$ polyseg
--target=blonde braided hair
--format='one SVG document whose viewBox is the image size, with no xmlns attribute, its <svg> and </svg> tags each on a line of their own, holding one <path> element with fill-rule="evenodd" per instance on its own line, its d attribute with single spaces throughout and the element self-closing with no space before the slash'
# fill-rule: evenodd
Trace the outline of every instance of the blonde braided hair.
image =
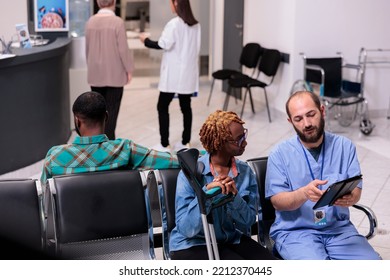
<svg viewBox="0 0 390 280">
<path fill-rule="evenodd" d="M 232 138 L 232 135 L 229 126 L 232 122 L 236 122 L 240 124 L 246 123 L 240 119 L 236 113 L 231 111 L 226 111 L 218 110 L 213 113 L 209 115 L 199 132 L 200 141 L 207 152 L 210 154 L 220 150 L 227 140 Z"/>
</svg>

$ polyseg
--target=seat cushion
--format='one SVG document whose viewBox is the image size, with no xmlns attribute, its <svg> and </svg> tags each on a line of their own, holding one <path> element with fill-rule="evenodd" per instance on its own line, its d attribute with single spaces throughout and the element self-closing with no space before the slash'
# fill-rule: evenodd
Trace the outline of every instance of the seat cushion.
<svg viewBox="0 0 390 280">
<path fill-rule="evenodd" d="M 212 75 L 214 79 L 225 80 L 229 79 L 232 75 L 240 73 L 239 71 L 230 69 L 221 69 L 223 70 L 219 70 L 212 73 Z"/>
<path fill-rule="evenodd" d="M 254 79 L 246 75 L 239 75 L 229 80 L 229 86 L 233 87 L 234 88 L 254 87 L 260 87 L 264 88 L 266 85 L 265 83 L 260 81 L 256 79 Z"/>
</svg>

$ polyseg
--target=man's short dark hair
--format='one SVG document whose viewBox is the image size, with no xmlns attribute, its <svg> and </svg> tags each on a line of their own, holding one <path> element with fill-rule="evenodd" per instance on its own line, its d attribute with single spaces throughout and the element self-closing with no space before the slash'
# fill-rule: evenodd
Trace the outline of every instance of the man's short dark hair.
<svg viewBox="0 0 390 280">
<path fill-rule="evenodd" d="M 105 118 L 106 114 L 106 103 L 104 97 L 99 93 L 91 91 L 81 94 L 75 101 L 72 108 L 73 114 L 78 117 L 95 122 L 103 122 Z"/>
</svg>

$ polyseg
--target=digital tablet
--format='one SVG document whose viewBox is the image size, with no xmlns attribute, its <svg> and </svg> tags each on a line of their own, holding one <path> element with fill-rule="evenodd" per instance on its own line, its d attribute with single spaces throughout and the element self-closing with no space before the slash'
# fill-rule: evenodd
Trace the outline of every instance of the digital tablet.
<svg viewBox="0 0 390 280">
<path fill-rule="evenodd" d="M 335 183 L 328 187 L 328 188 L 323 194 L 321 197 L 313 207 L 313 209 L 316 209 L 325 206 L 330 206 L 339 198 L 347 194 L 351 193 L 354 188 L 360 183 L 362 179 L 362 175 L 357 175 L 359 176 L 352 177 Z"/>
</svg>

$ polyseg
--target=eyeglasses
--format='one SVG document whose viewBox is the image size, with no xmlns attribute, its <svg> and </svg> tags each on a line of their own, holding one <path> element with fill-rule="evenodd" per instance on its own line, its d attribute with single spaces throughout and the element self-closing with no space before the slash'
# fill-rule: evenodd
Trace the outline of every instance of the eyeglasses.
<svg viewBox="0 0 390 280">
<path fill-rule="evenodd" d="M 245 140 L 247 139 L 248 133 L 248 129 L 245 128 L 244 130 L 244 134 L 242 135 L 240 139 L 236 140 L 228 140 L 226 141 L 234 144 L 240 147 Z"/>
</svg>

